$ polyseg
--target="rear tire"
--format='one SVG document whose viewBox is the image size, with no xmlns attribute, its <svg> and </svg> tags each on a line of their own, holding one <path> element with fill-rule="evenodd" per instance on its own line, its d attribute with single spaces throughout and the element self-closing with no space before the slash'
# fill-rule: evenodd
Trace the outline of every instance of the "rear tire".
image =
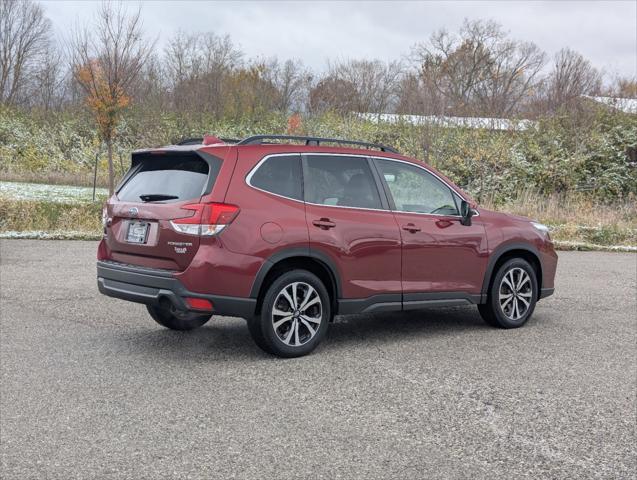
<svg viewBox="0 0 637 480">
<path fill-rule="evenodd" d="M 519 327 L 525 324 L 533 313 L 538 297 L 538 284 L 535 271 L 528 262 L 520 258 L 514 258 L 505 262 L 498 270 L 491 284 L 488 294 L 487 302 L 478 306 L 479 312 L 485 322 L 492 326 L 506 329 Z"/>
<path fill-rule="evenodd" d="M 160 306 L 147 305 L 147 309 L 152 318 L 159 324 L 172 330 L 183 331 L 193 330 L 203 325 L 211 318 L 212 314 L 202 314 L 194 312 L 179 311 L 171 308 Z"/>
<path fill-rule="evenodd" d="M 317 276 L 305 270 L 292 270 L 275 279 L 265 293 L 259 314 L 248 320 L 249 330 L 256 344 L 268 353 L 287 358 L 303 356 L 314 350 L 325 336 L 332 316 L 329 296 L 326 288 Z"/>
</svg>

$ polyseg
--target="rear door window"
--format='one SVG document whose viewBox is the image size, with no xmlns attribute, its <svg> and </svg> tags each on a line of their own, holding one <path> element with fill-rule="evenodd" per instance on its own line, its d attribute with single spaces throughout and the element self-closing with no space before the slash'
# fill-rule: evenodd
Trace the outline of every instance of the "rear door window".
<svg viewBox="0 0 637 480">
<path fill-rule="evenodd" d="M 118 198 L 122 201 L 131 202 L 148 202 L 152 201 L 167 202 L 176 202 L 196 199 L 211 189 L 221 166 L 221 159 L 207 155 L 207 162 L 194 152 L 179 152 L 181 153 L 151 154 L 140 154 L 127 181 L 121 187 L 117 193 Z"/>
<path fill-rule="evenodd" d="M 282 155 L 269 157 L 258 166 L 248 179 L 248 183 L 252 186 L 261 190 L 285 197 L 298 200 L 302 200 L 303 196 L 302 189 L 303 183 L 302 179 L 300 155 L 297 154 L 293 155 Z"/>
<path fill-rule="evenodd" d="M 305 184 L 305 200 L 312 204 L 374 209 L 382 209 L 380 196 L 372 173 L 366 158 L 360 157 L 321 155 L 306 155 L 307 166 Z"/>
</svg>

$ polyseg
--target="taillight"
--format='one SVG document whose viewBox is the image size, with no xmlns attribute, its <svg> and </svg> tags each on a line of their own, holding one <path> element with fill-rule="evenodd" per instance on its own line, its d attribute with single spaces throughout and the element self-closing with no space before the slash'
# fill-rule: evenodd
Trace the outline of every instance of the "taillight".
<svg viewBox="0 0 637 480">
<path fill-rule="evenodd" d="M 236 218 L 240 210 L 239 206 L 221 203 L 202 203 L 198 204 L 189 204 L 182 207 L 182 209 L 195 211 L 191 217 L 174 219 L 170 223 L 174 230 L 184 234 L 206 236 L 213 236 L 219 233 Z"/>
<path fill-rule="evenodd" d="M 98 246 L 97 255 L 97 260 L 104 260 L 108 259 L 108 251 L 104 239 L 102 239 L 99 244 Z"/>
<path fill-rule="evenodd" d="M 105 204 L 102 211 L 102 217 L 103 235 L 105 236 L 108 234 L 107 227 L 110 226 L 110 220 L 111 220 L 108 216 L 108 209 L 106 204 Z"/>
</svg>

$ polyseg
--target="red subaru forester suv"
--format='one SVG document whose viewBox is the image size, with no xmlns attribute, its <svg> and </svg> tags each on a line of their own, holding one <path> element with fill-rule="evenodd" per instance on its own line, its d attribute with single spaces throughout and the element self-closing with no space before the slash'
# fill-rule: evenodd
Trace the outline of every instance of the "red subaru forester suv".
<svg viewBox="0 0 637 480">
<path fill-rule="evenodd" d="M 520 327 L 529 319 L 538 300 L 553 293 L 557 259 L 547 227 L 531 220 L 480 208 L 464 192 L 430 166 L 381 145 L 337 139 L 259 135 L 240 140 L 223 140 L 210 136 L 172 146 L 133 152 L 132 165 L 103 211 L 104 236 L 98 247 L 97 278 L 99 290 L 105 295 L 145 304 L 154 321 L 173 330 L 190 330 L 205 324 L 213 314 L 245 317 L 255 343 L 267 352 L 286 357 L 302 356 L 313 350 L 323 338 L 334 315 L 416 309 L 431 306 L 476 304 L 482 317 L 491 325 L 504 328 Z"/>
</svg>

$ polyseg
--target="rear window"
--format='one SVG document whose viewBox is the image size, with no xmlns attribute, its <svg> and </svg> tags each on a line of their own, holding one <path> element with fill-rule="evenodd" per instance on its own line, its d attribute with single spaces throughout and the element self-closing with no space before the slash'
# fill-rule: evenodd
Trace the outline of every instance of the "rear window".
<svg viewBox="0 0 637 480">
<path fill-rule="evenodd" d="M 154 201 L 169 202 L 175 202 L 196 199 L 211 189 L 220 168 L 221 161 L 215 157 L 207 156 L 208 162 L 204 160 L 197 154 L 193 152 L 175 154 L 142 154 L 134 160 L 134 164 L 129 177 L 116 194 L 121 201 L 134 202 Z"/>
</svg>

